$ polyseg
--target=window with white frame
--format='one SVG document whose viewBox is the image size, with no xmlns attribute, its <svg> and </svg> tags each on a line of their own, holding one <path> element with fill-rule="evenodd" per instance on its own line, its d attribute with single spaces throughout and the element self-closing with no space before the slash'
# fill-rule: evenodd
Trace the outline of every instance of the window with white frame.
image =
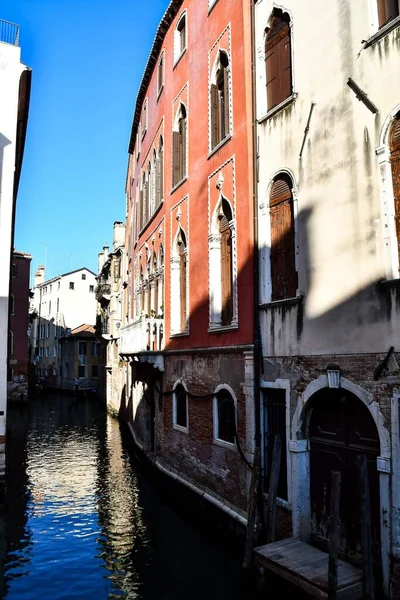
<svg viewBox="0 0 400 600">
<path fill-rule="evenodd" d="M 144 136 L 147 130 L 148 109 L 148 99 L 146 98 L 143 104 L 142 112 L 141 125 L 141 138 L 143 139 Z"/>
<path fill-rule="evenodd" d="M 164 85 L 164 72 L 165 68 L 164 65 L 165 55 L 165 51 L 162 51 L 158 64 L 157 77 L 157 92 L 158 96 L 160 95 Z"/>
<path fill-rule="evenodd" d="M 180 382 L 175 385 L 173 392 L 173 426 L 177 429 L 188 431 L 188 396 L 187 391 L 182 382 Z"/>
<path fill-rule="evenodd" d="M 187 46 L 187 15 L 186 10 L 181 16 L 178 21 L 175 29 L 174 36 L 174 64 L 176 64 L 185 51 Z"/>
<path fill-rule="evenodd" d="M 214 212 L 211 224 L 211 231 L 209 238 L 210 282 L 210 328 L 237 325 L 236 302 L 236 281 L 234 265 L 234 258 L 236 238 L 235 231 L 235 226 L 231 204 L 222 194 Z"/>
<path fill-rule="evenodd" d="M 214 410 L 214 439 L 220 442 L 234 445 L 236 433 L 236 412 L 235 401 L 228 389 L 224 388 L 220 388 L 213 398 Z"/>
<path fill-rule="evenodd" d="M 211 150 L 219 144 L 230 134 L 230 89 L 229 82 L 230 72 L 228 55 L 226 51 L 220 50 L 217 57 L 213 70 L 210 93 L 211 112 Z"/>
<path fill-rule="evenodd" d="M 390 142 L 390 161 L 392 174 L 392 178 L 394 202 L 394 212 L 395 226 L 397 241 L 397 251 L 399 259 L 399 265 L 400 263 L 400 111 L 395 117 L 391 126 L 389 144 Z"/>
<path fill-rule="evenodd" d="M 173 132 L 173 145 L 172 168 L 172 183 L 174 187 L 186 177 L 187 170 L 186 159 L 187 137 L 187 114 L 186 107 L 181 102 L 179 108 L 176 114 Z"/>
<path fill-rule="evenodd" d="M 187 308 L 188 302 L 188 252 L 186 235 L 182 227 L 179 226 L 173 246 L 173 250 L 171 258 L 171 334 L 187 333 L 188 329 L 188 312 Z"/>
<path fill-rule="evenodd" d="M 162 136 L 160 136 L 157 159 L 156 160 L 156 186 L 155 195 L 156 209 L 161 204 L 164 198 L 164 161 L 163 140 Z"/>
</svg>

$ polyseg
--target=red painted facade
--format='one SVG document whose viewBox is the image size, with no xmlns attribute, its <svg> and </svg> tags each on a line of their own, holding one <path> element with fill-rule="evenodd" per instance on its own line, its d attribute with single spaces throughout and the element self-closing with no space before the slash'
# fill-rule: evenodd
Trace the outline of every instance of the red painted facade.
<svg viewBox="0 0 400 600">
<path fill-rule="evenodd" d="M 31 256 L 20 252 L 14 251 L 12 260 L 11 279 L 10 298 L 9 307 L 10 311 L 9 322 L 10 337 L 9 342 L 8 377 L 10 381 L 19 382 L 27 382 L 28 378 L 28 325 L 29 298 L 30 270 Z"/>
<path fill-rule="evenodd" d="M 188 0 L 171 2 L 158 29 L 137 99 L 132 128 L 126 190 L 127 194 L 126 246 L 128 258 L 127 285 L 124 300 L 122 335 L 130 329 L 136 350 L 127 350 L 128 344 L 122 343 L 122 355 L 130 362 L 127 416 L 143 446 L 153 452 L 165 468 L 179 470 L 181 477 L 245 515 L 249 472 L 242 453 L 251 459 L 254 444 L 253 405 L 254 273 L 253 254 L 253 156 L 251 46 L 251 2 L 233 0 Z M 236 437 L 230 444 L 220 439 L 230 436 L 219 427 L 230 427 L 232 416 L 227 405 L 224 426 L 217 396 L 221 389 L 226 390 L 234 405 Z M 188 401 L 187 426 L 181 427 L 179 420 L 175 388 L 180 384 L 186 389 Z M 134 340 L 143 323 L 147 328 L 147 342 L 143 348 Z M 162 364 L 161 373 L 140 367 L 145 362 L 155 365 L 158 353 Z"/>
</svg>

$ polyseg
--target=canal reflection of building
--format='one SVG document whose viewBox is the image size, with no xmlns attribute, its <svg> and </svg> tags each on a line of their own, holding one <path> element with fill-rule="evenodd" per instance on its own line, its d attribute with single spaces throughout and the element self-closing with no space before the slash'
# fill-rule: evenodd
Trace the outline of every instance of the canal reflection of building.
<svg viewBox="0 0 400 600">
<path fill-rule="evenodd" d="M 30 497 L 28 489 L 28 478 L 26 470 L 27 464 L 27 439 L 29 427 L 29 415 L 27 407 L 9 407 L 7 422 L 7 485 L 4 505 L 0 520 L 1 578 L 0 597 L 4 596 L 8 588 L 8 582 L 28 570 L 31 562 L 33 548 L 31 531 L 28 525 L 28 513 L 27 508 Z M 5 572 L 4 563 L 7 562 L 7 571 Z"/>
<path fill-rule="evenodd" d="M 107 578 L 115 590 L 127 594 L 135 594 L 141 586 L 143 580 L 141 572 L 141 566 L 149 565 L 150 555 L 149 539 L 142 517 L 142 509 L 139 504 L 139 489 L 137 477 L 131 466 L 129 457 L 122 445 L 120 429 L 110 417 L 107 419 L 104 443 L 99 446 L 100 454 L 98 463 L 97 486 L 99 522 L 102 530 L 102 534 L 99 539 L 102 550 L 101 554 L 108 572 Z"/>
</svg>

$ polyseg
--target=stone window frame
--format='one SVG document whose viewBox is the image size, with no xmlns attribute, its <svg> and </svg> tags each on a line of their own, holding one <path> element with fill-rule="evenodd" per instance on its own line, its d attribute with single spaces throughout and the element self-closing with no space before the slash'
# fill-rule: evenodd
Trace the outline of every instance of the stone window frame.
<svg viewBox="0 0 400 600">
<path fill-rule="evenodd" d="M 174 384 L 173 388 L 172 401 L 172 421 L 173 429 L 188 434 L 189 432 L 189 402 L 188 391 L 187 386 L 183 380 L 184 379 L 178 379 Z M 178 385 L 182 385 L 186 392 L 186 427 L 183 426 L 176 423 L 176 393 L 175 391 Z"/>
<path fill-rule="evenodd" d="M 219 446 L 225 447 L 231 450 L 237 450 L 237 446 L 236 435 L 233 443 L 229 442 L 218 437 L 219 420 L 218 417 L 218 393 L 222 390 L 226 390 L 230 395 L 234 403 L 235 433 L 237 430 L 237 397 L 235 393 L 229 384 L 224 383 L 220 384 L 215 388 L 213 398 L 213 443 Z"/>
</svg>

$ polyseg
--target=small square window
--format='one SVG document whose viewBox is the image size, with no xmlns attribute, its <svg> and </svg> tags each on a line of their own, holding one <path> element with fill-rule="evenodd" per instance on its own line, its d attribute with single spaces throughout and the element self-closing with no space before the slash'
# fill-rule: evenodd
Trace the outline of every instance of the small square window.
<svg viewBox="0 0 400 600">
<path fill-rule="evenodd" d="M 82 280 L 86 280 L 86 274 L 82 274 Z"/>
<path fill-rule="evenodd" d="M 78 370 L 78 378 L 85 378 L 86 376 L 86 366 L 84 365 L 79 365 Z"/>
<path fill-rule="evenodd" d="M 90 293 L 94 293 L 94 285 L 90 285 L 89 287 L 89 291 Z"/>
<path fill-rule="evenodd" d="M 74 282 L 69 282 L 69 288 L 70 290 L 74 290 Z"/>
<path fill-rule="evenodd" d="M 17 275 L 17 268 L 16 264 L 13 263 L 12 266 L 12 276 L 14 279 Z"/>
</svg>

